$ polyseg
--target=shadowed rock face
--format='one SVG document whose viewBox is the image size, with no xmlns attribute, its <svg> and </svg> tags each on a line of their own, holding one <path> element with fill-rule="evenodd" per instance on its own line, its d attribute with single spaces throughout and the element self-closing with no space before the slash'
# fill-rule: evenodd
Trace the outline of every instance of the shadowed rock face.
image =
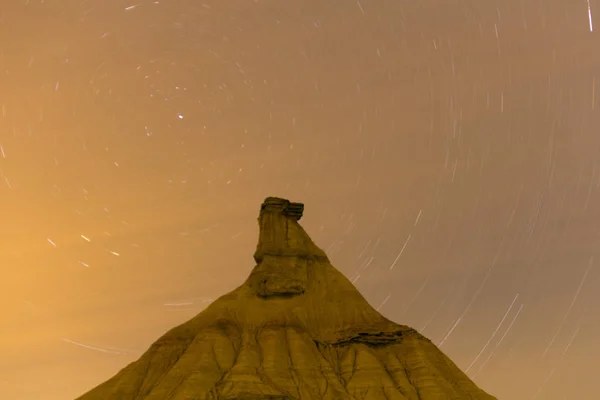
<svg viewBox="0 0 600 400">
<path fill-rule="evenodd" d="M 129 365 L 112 378 L 79 398 L 83 400 L 117 399 L 122 400 L 226 400 L 434 400 L 466 399 L 488 400 L 495 399 L 481 390 L 448 358 L 431 342 L 411 328 L 389 321 L 372 308 L 351 283 L 331 265 L 325 253 L 315 245 L 298 222 L 303 212 L 304 205 L 269 196 L 262 204 L 259 219 L 259 239 L 254 258 L 257 264 L 244 284 L 215 301 L 205 310 L 189 321 L 169 331 L 159 339 L 135 362 Z"/>
</svg>

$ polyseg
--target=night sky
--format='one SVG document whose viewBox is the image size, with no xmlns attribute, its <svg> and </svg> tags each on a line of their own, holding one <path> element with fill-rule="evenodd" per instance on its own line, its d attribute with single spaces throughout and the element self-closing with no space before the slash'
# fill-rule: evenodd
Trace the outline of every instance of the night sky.
<svg viewBox="0 0 600 400">
<path fill-rule="evenodd" d="M 597 400 L 600 386 L 600 38 L 592 25 L 597 0 L 370 0 L 173 0 L 126 2 L 120 0 L 2 1 L 0 18 L 0 399 L 71 399 L 107 379 L 141 355 L 162 333 L 202 311 L 211 301 L 242 283 L 253 268 L 259 206 L 267 195 L 306 203 L 302 226 L 376 309 L 392 320 L 416 328 L 436 344 L 485 390 L 502 399 Z"/>
</svg>

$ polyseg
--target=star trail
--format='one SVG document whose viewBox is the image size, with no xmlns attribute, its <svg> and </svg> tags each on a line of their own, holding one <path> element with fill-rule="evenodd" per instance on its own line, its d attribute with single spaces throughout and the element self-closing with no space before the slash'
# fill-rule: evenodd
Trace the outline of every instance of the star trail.
<svg viewBox="0 0 600 400">
<path fill-rule="evenodd" d="M 596 399 L 600 384 L 596 376 L 600 366 L 600 117 L 597 101 L 600 70 L 600 41 L 592 26 L 596 0 L 420 1 L 393 0 L 323 1 L 230 0 L 226 1 L 17 0 L 0 5 L 0 297 L 3 318 L 0 324 L 0 399 L 72 399 L 104 381 L 138 357 L 167 330 L 199 313 L 213 300 L 242 283 L 254 265 L 259 205 L 269 195 L 305 203 L 302 226 L 382 315 L 421 331 L 479 385 L 500 399 Z"/>
</svg>

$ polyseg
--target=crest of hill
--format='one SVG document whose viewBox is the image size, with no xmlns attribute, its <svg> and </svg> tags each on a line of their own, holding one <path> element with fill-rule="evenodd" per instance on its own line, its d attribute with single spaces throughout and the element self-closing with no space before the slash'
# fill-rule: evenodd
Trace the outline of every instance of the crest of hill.
<svg viewBox="0 0 600 400">
<path fill-rule="evenodd" d="M 480 389 L 447 357 L 432 343 L 413 329 L 386 319 L 369 304 L 347 278 L 332 266 L 326 254 L 311 239 L 298 222 L 303 215 L 304 205 L 269 196 L 262 204 L 259 217 L 259 239 L 254 257 L 256 264 L 245 283 L 217 300 L 191 320 L 171 330 L 160 338 L 136 361 L 126 367 L 113 377 L 79 398 L 83 400 L 117 399 L 124 400 L 205 400 L 222 399 L 252 400 L 265 399 L 288 400 L 406 400 L 463 399 L 490 400 L 494 398 Z"/>
</svg>

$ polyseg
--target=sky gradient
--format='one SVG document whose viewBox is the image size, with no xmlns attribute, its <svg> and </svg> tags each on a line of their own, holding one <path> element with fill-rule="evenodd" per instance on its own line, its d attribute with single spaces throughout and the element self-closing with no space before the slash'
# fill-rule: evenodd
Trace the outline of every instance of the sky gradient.
<svg viewBox="0 0 600 400">
<path fill-rule="evenodd" d="M 260 203 L 269 195 L 306 203 L 302 225 L 333 262 L 384 316 L 413 327 L 432 340 L 485 390 L 501 399 L 595 400 L 600 390 L 600 133 L 600 40 L 590 21 L 599 2 L 582 0 L 447 0 L 336 0 L 120 1 L 17 1 L 0 6 L 0 266 L 3 276 L 0 280 L 0 399 L 70 400 L 105 380 L 139 356 L 166 330 L 193 317 L 214 299 L 242 283 L 252 269 Z"/>
</svg>

